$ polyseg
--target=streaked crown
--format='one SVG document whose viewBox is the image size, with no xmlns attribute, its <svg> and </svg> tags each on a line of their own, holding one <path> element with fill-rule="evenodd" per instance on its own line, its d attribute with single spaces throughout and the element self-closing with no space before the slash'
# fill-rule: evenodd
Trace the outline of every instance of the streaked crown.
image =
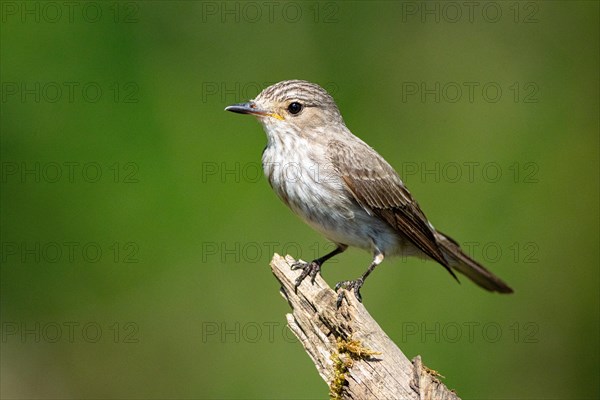
<svg viewBox="0 0 600 400">
<path fill-rule="evenodd" d="M 327 91 L 317 84 L 302 80 L 288 80 L 277 83 L 266 88 L 256 97 L 255 101 L 267 101 L 280 103 L 293 100 L 304 103 L 307 106 L 332 106 L 338 109 L 334 100 Z"/>
<path fill-rule="evenodd" d="M 345 126 L 338 108 L 333 98 L 327 91 L 317 84 L 302 80 L 286 80 L 265 88 L 253 101 L 258 109 L 266 110 L 273 115 L 278 116 L 282 123 L 296 131 L 306 132 L 310 130 L 323 129 L 329 126 Z M 267 126 L 280 126 L 277 120 L 270 118 L 262 118 L 261 122 Z"/>
</svg>

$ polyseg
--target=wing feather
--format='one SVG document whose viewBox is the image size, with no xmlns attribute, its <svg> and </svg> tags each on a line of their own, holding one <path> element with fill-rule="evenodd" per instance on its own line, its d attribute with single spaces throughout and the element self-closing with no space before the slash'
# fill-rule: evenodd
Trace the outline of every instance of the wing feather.
<svg viewBox="0 0 600 400">
<path fill-rule="evenodd" d="M 340 141 L 335 140 L 329 142 L 329 157 L 334 168 L 341 176 L 347 188 L 359 205 L 369 213 L 380 217 L 427 255 L 442 265 L 456 278 L 455 274 L 451 270 L 435 238 L 435 232 L 417 203 L 413 198 L 394 169 L 374 150 L 363 142 L 354 142 L 350 145 Z"/>
</svg>

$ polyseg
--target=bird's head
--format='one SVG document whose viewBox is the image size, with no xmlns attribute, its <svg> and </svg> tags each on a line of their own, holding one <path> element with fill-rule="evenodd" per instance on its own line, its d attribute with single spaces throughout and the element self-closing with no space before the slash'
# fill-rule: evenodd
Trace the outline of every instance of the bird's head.
<svg viewBox="0 0 600 400">
<path fill-rule="evenodd" d="M 255 115 L 265 128 L 268 134 L 288 134 L 293 133 L 305 136 L 321 132 L 333 124 L 338 125 L 344 125 L 341 115 L 333 99 L 326 90 L 316 84 L 301 80 L 290 80 L 280 82 L 266 88 L 254 100 L 229 106 L 224 110 L 238 113 Z"/>
</svg>

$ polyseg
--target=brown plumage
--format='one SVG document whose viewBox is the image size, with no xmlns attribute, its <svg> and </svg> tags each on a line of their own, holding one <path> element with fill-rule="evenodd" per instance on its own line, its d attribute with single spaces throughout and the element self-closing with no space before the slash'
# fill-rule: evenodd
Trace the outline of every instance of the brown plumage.
<svg viewBox="0 0 600 400">
<path fill-rule="evenodd" d="M 356 200 L 366 211 L 378 216 L 417 246 L 422 252 L 445 267 L 452 276 L 457 279 L 443 255 L 435 238 L 434 231 L 417 203 L 405 187 L 396 172 L 373 149 L 366 145 L 360 150 L 367 157 L 361 157 L 362 163 L 355 162 L 346 145 L 342 142 L 334 140 L 329 143 L 331 162 Z"/>
<path fill-rule="evenodd" d="M 352 246 L 371 250 L 374 257 L 367 271 L 357 280 L 340 282 L 335 288 L 353 289 L 358 299 L 365 279 L 386 255 L 410 255 L 430 258 L 442 265 L 456 278 L 453 269 L 460 272 L 485 289 L 502 293 L 511 293 L 512 289 L 480 264 L 464 253 L 456 242 L 433 227 L 396 172 L 376 151 L 349 131 L 332 97 L 318 85 L 305 81 L 293 80 L 278 83 L 267 88 L 253 100 L 227 107 L 228 111 L 255 115 L 263 125 L 269 142 L 263 153 L 263 169 L 272 187 L 280 198 L 307 223 L 337 245 L 336 250 L 308 263 L 299 263 L 293 267 L 304 269 L 296 283 L 297 287 L 309 275 L 314 278 L 326 260 Z M 288 173 L 291 166 L 298 172 L 292 180 Z M 343 292 L 339 293 L 338 306 L 341 301 Z"/>
</svg>

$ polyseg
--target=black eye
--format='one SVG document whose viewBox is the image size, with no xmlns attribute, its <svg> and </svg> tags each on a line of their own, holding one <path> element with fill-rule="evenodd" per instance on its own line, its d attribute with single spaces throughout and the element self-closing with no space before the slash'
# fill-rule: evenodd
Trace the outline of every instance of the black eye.
<svg viewBox="0 0 600 400">
<path fill-rule="evenodd" d="M 288 107 L 288 111 L 292 114 L 297 114 L 301 111 L 303 107 L 302 104 L 301 104 L 297 102 L 292 102 Z"/>
</svg>

